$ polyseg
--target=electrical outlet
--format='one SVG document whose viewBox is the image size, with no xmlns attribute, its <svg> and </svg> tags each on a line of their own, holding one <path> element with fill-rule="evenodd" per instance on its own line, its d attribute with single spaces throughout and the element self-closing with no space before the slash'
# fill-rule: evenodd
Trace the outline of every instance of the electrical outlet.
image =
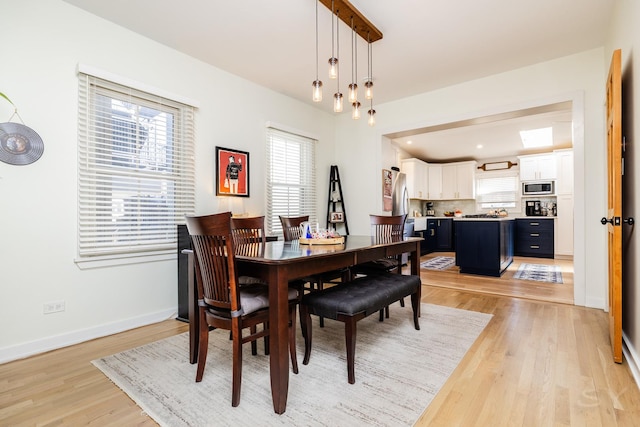
<svg viewBox="0 0 640 427">
<path fill-rule="evenodd" d="M 66 307 L 66 304 L 64 300 L 58 300 L 60 301 L 56 301 L 48 302 L 43 304 L 43 312 L 44 314 L 48 314 L 65 311 Z"/>
</svg>

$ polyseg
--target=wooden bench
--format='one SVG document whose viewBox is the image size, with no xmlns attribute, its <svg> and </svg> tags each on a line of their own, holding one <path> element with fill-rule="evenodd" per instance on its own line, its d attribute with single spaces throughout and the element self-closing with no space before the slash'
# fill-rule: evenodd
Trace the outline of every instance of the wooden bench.
<svg viewBox="0 0 640 427">
<path fill-rule="evenodd" d="M 414 323 L 416 331 L 420 329 L 419 323 L 421 288 L 421 282 L 419 276 L 388 273 L 380 275 L 361 277 L 349 282 L 304 295 L 300 304 L 300 312 L 302 331 L 305 342 L 305 353 L 303 364 L 307 365 L 310 357 L 312 342 L 312 333 L 311 314 L 345 323 L 345 336 L 347 355 L 348 381 L 351 384 L 355 383 L 354 362 L 355 357 L 356 323 L 360 320 L 383 309 L 389 305 L 407 296 L 411 296 Z"/>
</svg>

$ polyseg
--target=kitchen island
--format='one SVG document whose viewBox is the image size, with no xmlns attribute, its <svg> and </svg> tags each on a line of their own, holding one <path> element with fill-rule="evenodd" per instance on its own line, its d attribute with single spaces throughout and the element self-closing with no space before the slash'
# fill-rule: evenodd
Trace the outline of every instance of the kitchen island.
<svg viewBox="0 0 640 427">
<path fill-rule="evenodd" d="M 499 277 L 513 261 L 514 249 L 514 219 L 505 217 L 464 217 L 454 218 L 455 226 L 455 243 L 456 263 L 459 267 L 461 273 L 474 274 Z"/>
</svg>

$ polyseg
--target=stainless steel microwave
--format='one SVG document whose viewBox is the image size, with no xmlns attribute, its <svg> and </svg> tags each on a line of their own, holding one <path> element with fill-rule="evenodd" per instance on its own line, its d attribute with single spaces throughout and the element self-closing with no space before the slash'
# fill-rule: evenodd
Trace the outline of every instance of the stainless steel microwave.
<svg viewBox="0 0 640 427">
<path fill-rule="evenodd" d="M 554 181 L 537 181 L 533 182 L 522 182 L 522 196 L 537 195 L 555 195 L 555 190 Z"/>
</svg>

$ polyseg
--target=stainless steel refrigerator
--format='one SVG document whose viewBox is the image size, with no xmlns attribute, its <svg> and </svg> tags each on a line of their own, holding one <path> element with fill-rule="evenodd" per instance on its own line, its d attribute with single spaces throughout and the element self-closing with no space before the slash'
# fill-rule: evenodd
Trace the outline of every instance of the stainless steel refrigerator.
<svg viewBox="0 0 640 427">
<path fill-rule="evenodd" d="M 392 166 L 392 210 L 391 215 L 397 215 L 408 214 L 409 208 L 409 197 L 406 182 L 406 174 L 399 172 L 398 168 Z M 404 236 L 406 237 L 414 235 L 414 222 L 413 218 L 406 218 L 404 229 Z M 402 265 L 406 264 L 408 261 L 408 254 L 404 253 L 402 256 Z"/>
<path fill-rule="evenodd" d="M 407 214 L 409 209 L 409 199 L 406 181 L 406 174 L 398 171 L 400 170 L 394 167 L 392 169 L 392 178 L 393 182 L 392 187 L 392 215 L 398 215 Z"/>
</svg>

